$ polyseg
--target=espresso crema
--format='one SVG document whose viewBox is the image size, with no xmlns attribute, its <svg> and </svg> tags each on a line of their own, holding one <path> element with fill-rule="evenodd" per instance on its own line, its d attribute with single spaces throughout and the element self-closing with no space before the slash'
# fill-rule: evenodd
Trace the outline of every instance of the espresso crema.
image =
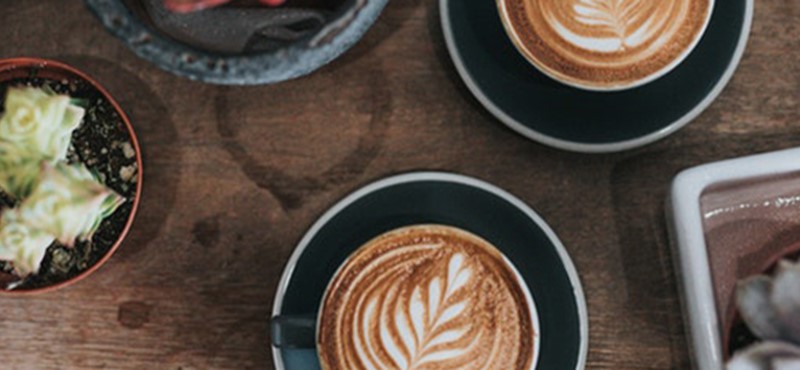
<svg viewBox="0 0 800 370">
<path fill-rule="evenodd" d="M 529 296 L 512 267 L 492 245 L 472 234 L 450 227 L 427 225 L 400 229 L 383 235 L 367 243 L 351 256 L 334 278 L 326 294 L 321 312 L 317 342 L 323 370 L 376 369 L 401 369 L 405 370 L 442 369 L 530 370 L 534 367 L 535 335 Z"/>
</svg>

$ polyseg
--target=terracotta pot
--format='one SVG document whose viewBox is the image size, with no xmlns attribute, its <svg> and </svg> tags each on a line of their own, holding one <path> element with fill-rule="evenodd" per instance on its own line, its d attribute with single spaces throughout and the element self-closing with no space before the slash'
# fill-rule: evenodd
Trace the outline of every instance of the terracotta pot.
<svg viewBox="0 0 800 370">
<path fill-rule="evenodd" d="M 109 250 L 98 260 L 94 264 L 78 274 L 66 280 L 50 285 L 27 289 L 10 290 L 0 289 L 0 295 L 15 296 L 45 293 L 71 285 L 85 278 L 101 267 L 117 250 L 127 235 L 137 212 L 142 190 L 142 175 L 143 171 L 141 151 L 135 133 L 128 117 L 111 95 L 98 83 L 86 74 L 70 66 L 56 61 L 33 58 L 15 58 L 11 59 L 0 59 L 0 84 L 10 80 L 34 77 L 57 81 L 81 81 L 87 84 L 105 98 L 114 109 L 126 127 L 130 139 L 130 143 L 135 151 L 135 160 L 137 165 L 135 194 L 132 201 L 132 207 L 125 224 L 117 239 Z M 8 274 L 0 273 L 0 281 L 7 281 L 13 277 Z"/>
<path fill-rule="evenodd" d="M 746 332 L 749 332 L 737 308 L 726 321 L 723 341 L 724 347 L 723 346 L 725 360 L 730 359 L 734 351 L 742 348 L 732 348 L 736 345 L 732 343 L 733 337 L 733 331 L 740 328 Z M 765 275 L 772 275 L 775 271 L 780 261 L 787 259 L 797 261 L 800 257 L 800 241 L 786 248 L 780 253 L 775 254 L 764 263 L 759 271 Z"/>
</svg>

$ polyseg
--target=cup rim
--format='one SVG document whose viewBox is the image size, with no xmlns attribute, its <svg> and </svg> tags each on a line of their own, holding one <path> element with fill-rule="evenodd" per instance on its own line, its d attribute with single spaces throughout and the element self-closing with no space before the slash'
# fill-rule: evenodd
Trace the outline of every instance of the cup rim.
<svg viewBox="0 0 800 370">
<path fill-rule="evenodd" d="M 538 71 L 559 83 L 578 89 L 594 92 L 617 92 L 634 89 L 652 82 L 670 73 L 682 63 L 695 49 L 705 34 L 707 30 L 713 15 L 715 6 L 715 0 L 706 0 L 709 4 L 709 10 L 706 15 L 701 30 L 697 33 L 688 47 L 684 49 L 682 53 L 668 64 L 659 70 L 642 78 L 623 84 L 603 85 L 584 83 L 576 79 L 568 79 L 564 74 L 552 71 L 542 65 L 532 53 L 523 44 L 510 19 L 508 12 L 508 2 L 521 0 L 496 0 L 501 21 L 505 32 L 519 54 L 531 65 Z"/>
<path fill-rule="evenodd" d="M 54 70 L 64 72 L 68 75 L 72 75 L 88 83 L 106 99 L 119 116 L 129 134 L 131 143 L 136 155 L 137 170 L 136 177 L 137 182 L 131 212 L 127 219 L 126 223 L 113 245 L 97 262 L 77 275 L 65 280 L 51 285 L 23 290 L 12 290 L 0 289 L 0 296 L 27 296 L 43 294 L 70 286 L 88 277 L 106 263 L 116 252 L 126 239 L 136 217 L 141 199 L 143 184 L 143 165 L 142 154 L 138 139 L 128 116 L 118 103 L 108 91 L 94 79 L 83 72 L 67 64 L 53 60 L 31 57 L 15 57 L 17 58 L 0 59 L 0 73 L 6 71 L 14 69 L 37 68 Z"/>
<path fill-rule="evenodd" d="M 324 291 L 321 302 L 316 314 L 315 335 L 315 343 L 319 343 L 320 326 L 322 322 L 322 316 L 326 301 L 331 291 L 333 283 L 342 271 L 349 263 L 355 254 L 364 247 L 369 245 L 382 236 L 414 228 L 438 228 L 467 234 L 467 236 L 475 238 L 484 243 L 493 250 L 498 253 L 506 267 L 513 273 L 517 283 L 520 286 L 524 296 L 533 327 L 534 351 L 533 361 L 529 370 L 534 370 L 537 366 L 540 355 L 541 335 L 539 316 L 530 288 L 521 274 L 514 264 L 502 251 L 489 241 L 478 235 L 470 231 L 457 227 L 449 225 L 432 223 L 422 223 L 418 224 L 410 224 L 392 229 L 377 235 L 373 237 L 352 251 L 344 261 L 339 265 L 334 273 L 329 280 Z"/>
<path fill-rule="evenodd" d="M 441 181 L 471 186 L 501 198 L 525 214 L 536 226 L 542 230 L 552 244 L 557 255 L 573 288 L 570 293 L 575 300 L 579 330 L 579 343 L 575 370 L 585 369 L 588 355 L 589 337 L 589 324 L 587 303 L 583 287 L 576 268 L 568 252 L 553 230 L 538 213 L 520 199 L 495 185 L 472 177 L 448 172 L 428 171 L 404 173 L 383 178 L 370 183 L 359 188 L 343 198 L 332 206 L 316 220 L 303 236 L 297 245 L 285 266 L 275 293 L 271 317 L 280 316 L 284 298 L 288 292 L 288 288 L 298 262 L 311 241 L 328 222 L 353 203 L 364 197 L 377 191 L 397 185 L 425 181 Z M 271 345 L 273 361 L 277 370 L 286 370 L 280 348 Z"/>
</svg>

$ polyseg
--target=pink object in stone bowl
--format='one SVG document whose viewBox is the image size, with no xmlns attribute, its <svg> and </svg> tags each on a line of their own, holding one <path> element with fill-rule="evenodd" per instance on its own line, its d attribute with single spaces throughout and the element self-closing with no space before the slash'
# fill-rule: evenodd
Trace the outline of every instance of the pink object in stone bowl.
<svg viewBox="0 0 800 370">
<path fill-rule="evenodd" d="M 191 12 L 223 5 L 232 1 L 230 0 L 164 0 L 165 7 L 172 11 L 182 13 Z M 286 2 L 283 0 L 258 0 L 258 3 L 269 6 L 279 6 Z"/>
</svg>

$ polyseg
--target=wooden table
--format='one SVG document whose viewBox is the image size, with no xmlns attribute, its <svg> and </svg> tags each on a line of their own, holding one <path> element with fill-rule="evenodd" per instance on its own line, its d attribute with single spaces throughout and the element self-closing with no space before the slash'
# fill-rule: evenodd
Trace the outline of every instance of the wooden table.
<svg viewBox="0 0 800 370">
<path fill-rule="evenodd" d="M 98 368 L 127 369 L 272 369 L 267 331 L 272 299 L 283 265 L 306 228 L 330 205 L 359 186 L 390 174 L 421 169 L 455 171 L 487 180 L 513 192 L 536 209 L 559 234 L 579 269 L 589 304 L 591 338 L 588 369 L 686 369 L 690 364 L 665 224 L 664 201 L 671 178 L 683 168 L 715 160 L 800 145 L 800 40 L 797 36 L 800 6 L 795 0 L 758 0 L 750 46 L 735 78 L 715 104 L 691 125 L 669 139 L 639 150 L 611 155 L 580 155 L 549 149 L 513 133 L 481 108 L 455 73 L 441 36 L 437 0 L 394 0 L 365 39 L 339 60 L 308 77 L 275 86 L 233 88 L 205 85 L 172 76 L 141 60 L 107 32 L 78 0 L 0 1 L 0 57 L 37 56 L 62 60 L 90 73 L 109 88 L 132 117 L 145 154 L 145 186 L 142 206 L 130 237 L 108 264 L 88 279 L 72 287 L 47 295 L 20 299 L 0 298 L 1 359 L 3 369 Z"/>
</svg>

